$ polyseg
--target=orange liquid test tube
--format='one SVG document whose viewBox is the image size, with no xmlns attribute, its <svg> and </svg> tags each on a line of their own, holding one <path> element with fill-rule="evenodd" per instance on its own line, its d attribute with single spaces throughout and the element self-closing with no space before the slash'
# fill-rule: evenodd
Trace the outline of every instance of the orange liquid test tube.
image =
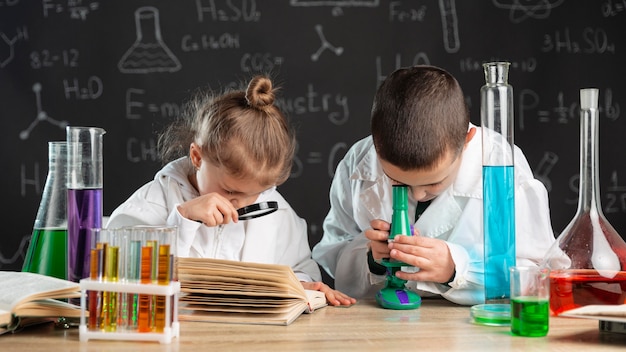
<svg viewBox="0 0 626 352">
<path fill-rule="evenodd" d="M 166 244 L 159 246 L 158 267 L 158 274 L 157 281 L 159 285 L 165 285 L 169 284 L 170 278 L 170 246 Z M 166 296 L 157 296 L 156 300 L 155 315 L 155 328 L 157 332 L 163 332 L 166 322 Z"/>
<path fill-rule="evenodd" d="M 145 294 L 140 294 L 139 296 L 138 319 L 137 317 L 138 325 L 138 332 L 152 332 L 152 318 L 151 299 L 151 295 Z M 140 275 L 142 284 L 152 284 L 152 247 L 141 247 L 141 271 Z"/>
<path fill-rule="evenodd" d="M 88 294 L 88 309 L 89 313 L 88 320 L 88 330 L 99 330 L 99 319 L 101 307 L 100 304 L 100 292 L 98 291 L 90 290 Z M 90 280 L 100 280 L 102 275 L 102 249 L 98 248 L 92 248 L 90 255 Z"/>
</svg>

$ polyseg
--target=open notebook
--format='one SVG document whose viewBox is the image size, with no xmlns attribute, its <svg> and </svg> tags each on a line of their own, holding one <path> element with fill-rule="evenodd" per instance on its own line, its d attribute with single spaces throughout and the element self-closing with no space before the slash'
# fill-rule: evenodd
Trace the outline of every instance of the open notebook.
<svg viewBox="0 0 626 352">
<path fill-rule="evenodd" d="M 303 313 L 310 313 L 317 309 L 327 305 L 325 295 L 320 291 L 305 290 L 293 271 L 289 266 L 200 258 L 177 258 L 177 273 L 181 286 L 181 296 L 179 300 L 179 320 L 251 324 L 289 325 Z"/>
</svg>

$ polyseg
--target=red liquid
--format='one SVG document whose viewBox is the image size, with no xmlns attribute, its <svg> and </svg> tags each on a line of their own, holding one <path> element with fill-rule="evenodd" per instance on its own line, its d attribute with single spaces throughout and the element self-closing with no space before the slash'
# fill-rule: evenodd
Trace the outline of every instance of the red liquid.
<svg viewBox="0 0 626 352">
<path fill-rule="evenodd" d="M 626 303 L 626 271 L 620 271 L 614 277 L 610 278 L 599 275 L 596 270 L 588 269 L 581 269 L 577 270 L 557 270 L 550 273 L 550 307 L 552 315 L 557 315 L 565 311 L 575 308 L 588 305 L 618 305 Z"/>
</svg>

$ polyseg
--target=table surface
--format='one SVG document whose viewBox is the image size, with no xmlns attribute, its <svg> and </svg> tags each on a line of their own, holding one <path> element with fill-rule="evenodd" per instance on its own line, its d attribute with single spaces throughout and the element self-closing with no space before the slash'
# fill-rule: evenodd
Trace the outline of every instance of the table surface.
<svg viewBox="0 0 626 352">
<path fill-rule="evenodd" d="M 297 351 L 301 350 L 312 351 L 398 351 L 402 350 L 445 351 L 590 351 L 626 350 L 626 334 L 601 332 L 597 320 L 556 317 L 550 317 L 550 329 L 547 336 L 535 338 L 513 336 L 508 327 L 492 327 L 473 324 L 470 319 L 470 307 L 456 305 L 441 299 L 424 299 L 422 306 L 415 310 L 390 310 L 379 308 L 373 300 L 363 300 L 350 307 L 325 307 L 311 314 L 304 314 L 289 326 L 219 324 L 194 322 L 180 322 L 180 336 L 170 343 L 99 340 L 80 341 L 78 328 L 63 329 L 55 327 L 52 323 L 30 327 L 16 333 L 0 335 L 0 351 L 6 351 L 163 351 L 198 351 L 208 349 L 216 351 Z"/>
</svg>

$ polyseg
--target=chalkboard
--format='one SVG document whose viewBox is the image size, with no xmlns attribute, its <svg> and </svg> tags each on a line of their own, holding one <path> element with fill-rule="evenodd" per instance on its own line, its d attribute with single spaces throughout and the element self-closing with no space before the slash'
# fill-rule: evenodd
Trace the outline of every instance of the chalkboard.
<svg viewBox="0 0 626 352">
<path fill-rule="evenodd" d="M 509 80 L 514 90 L 515 114 L 515 142 L 524 150 L 532 168 L 549 190 L 554 231 L 560 233 L 575 213 L 578 194 L 579 152 L 579 89 L 590 87 L 600 88 L 600 173 L 602 206 L 608 219 L 623 237 L 626 231 L 626 123 L 620 110 L 626 99 L 626 4 L 623 0 L 577 1 L 551 0 L 544 1 L 366 0 L 236 0 L 130 1 L 0 0 L 0 77 L 3 207 L 0 270 L 21 268 L 47 173 L 47 141 L 65 140 L 65 125 L 104 127 L 104 214 L 108 214 L 161 168 L 155 149 L 157 133 L 177 115 L 185 99 L 198 87 L 223 88 L 234 86 L 256 73 L 271 73 L 281 88 L 278 102 L 297 128 L 298 148 L 291 178 L 279 188 L 300 215 L 308 221 L 311 246 L 322 237 L 321 225 L 329 207 L 327 194 L 335 166 L 351 144 L 368 134 L 372 97 L 381 80 L 395 68 L 417 64 L 433 64 L 452 72 L 463 85 L 474 123 L 480 124 L 479 89 L 485 83 L 481 63 L 500 59 L 512 62 Z"/>
</svg>

